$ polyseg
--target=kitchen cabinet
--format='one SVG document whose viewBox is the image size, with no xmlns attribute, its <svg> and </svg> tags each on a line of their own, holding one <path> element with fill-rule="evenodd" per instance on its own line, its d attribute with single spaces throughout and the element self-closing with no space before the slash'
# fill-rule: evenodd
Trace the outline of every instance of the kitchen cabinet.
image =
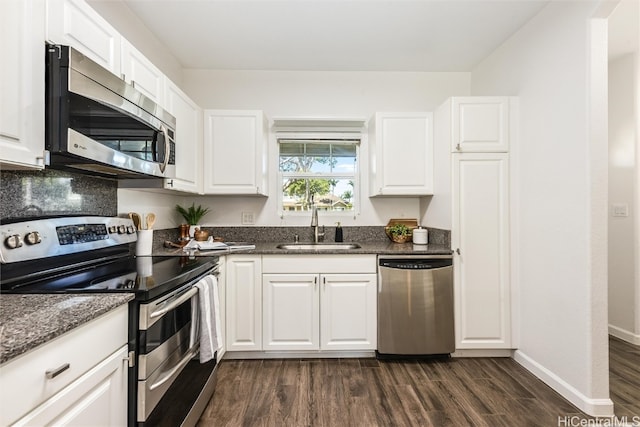
<svg viewBox="0 0 640 427">
<path fill-rule="evenodd" d="M 347 256 L 325 255 L 263 256 L 263 350 L 376 350 L 376 290 L 376 257 L 372 255 L 353 255 Z"/>
<path fill-rule="evenodd" d="M 226 352 L 239 351 L 249 351 L 262 350 L 262 289 L 261 282 L 262 276 L 261 257 L 253 255 L 229 255 L 226 261 Z"/>
<path fill-rule="evenodd" d="M 165 78 L 163 73 L 149 60 L 130 43 L 122 37 L 121 42 L 121 78 L 127 83 L 133 86 L 144 95 L 152 100 L 157 104 L 162 105 L 167 109 L 164 98 Z"/>
<path fill-rule="evenodd" d="M 267 180 L 267 132 L 266 123 L 262 111 L 236 110 L 204 110 L 204 194 L 268 195 Z"/>
<path fill-rule="evenodd" d="M 226 257 L 219 257 L 218 274 L 217 278 L 218 282 L 218 294 L 220 309 L 219 317 L 220 321 L 220 330 L 222 334 L 220 341 L 221 348 L 217 351 L 217 362 L 219 363 L 222 359 L 226 351 Z"/>
<path fill-rule="evenodd" d="M 47 0 L 46 4 L 47 10 L 47 40 L 54 43 L 72 46 L 80 52 L 116 75 L 120 76 L 121 70 L 121 37 L 117 30 L 113 27 L 83 0 Z"/>
<path fill-rule="evenodd" d="M 510 124 L 512 111 L 515 106 L 515 98 L 505 97 L 455 97 L 449 99 L 444 108 L 450 108 L 451 120 L 451 152 L 507 152 L 509 148 L 510 134 L 512 130 Z"/>
<path fill-rule="evenodd" d="M 0 425 L 127 425 L 127 395 L 128 349 L 127 341 L 128 307 L 124 305 L 108 313 L 0 366 L 0 375 L 3 385 L 0 389 L 0 397 L 4 408 L 0 413 Z"/>
<path fill-rule="evenodd" d="M 453 214 L 451 238 L 454 251 L 454 281 L 455 303 L 456 349 L 511 349 L 511 314 L 510 271 L 509 158 L 507 153 L 453 153 L 452 178 L 453 182 L 452 207 Z"/>
<path fill-rule="evenodd" d="M 3 169 L 18 168 L 31 168 L 42 169 L 44 165 L 44 71 L 45 64 L 44 46 L 45 10 L 43 2 L 38 0 L 2 0 L 0 4 L 0 31 L 2 43 L 3 61 L 0 70 L 0 164 Z"/>
<path fill-rule="evenodd" d="M 165 180 L 164 188 L 185 192 L 199 194 L 203 192 L 202 127 L 202 111 L 175 83 L 164 77 L 164 92 L 165 98 L 163 103 L 167 111 L 176 118 L 176 178 Z"/>
<path fill-rule="evenodd" d="M 433 114 L 425 112 L 413 113 L 376 113 L 373 125 L 373 138 L 370 139 L 371 149 L 370 196 L 421 196 L 433 194 Z"/>
</svg>

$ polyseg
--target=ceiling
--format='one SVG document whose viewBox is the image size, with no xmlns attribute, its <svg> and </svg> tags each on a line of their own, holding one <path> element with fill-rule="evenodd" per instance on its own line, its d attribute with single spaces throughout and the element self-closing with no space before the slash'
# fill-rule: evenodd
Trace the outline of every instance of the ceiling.
<svg viewBox="0 0 640 427">
<path fill-rule="evenodd" d="M 122 0 L 173 54 L 184 68 L 267 70 L 376 71 L 469 71 L 544 7 L 549 0 L 232 0 Z"/>
</svg>

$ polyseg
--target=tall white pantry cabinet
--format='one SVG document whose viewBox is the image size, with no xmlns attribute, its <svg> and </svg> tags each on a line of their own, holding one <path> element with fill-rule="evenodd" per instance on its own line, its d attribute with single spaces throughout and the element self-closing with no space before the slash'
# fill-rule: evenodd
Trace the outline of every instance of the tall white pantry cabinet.
<svg viewBox="0 0 640 427">
<path fill-rule="evenodd" d="M 450 138 L 452 170 L 452 248 L 454 252 L 454 277 L 456 344 L 456 350 L 496 350 L 512 348 L 511 333 L 510 238 L 510 170 L 509 153 L 515 129 L 514 122 L 517 99 L 509 97 L 456 97 L 448 100 L 436 113 L 437 124 L 444 127 L 443 134 Z"/>
</svg>

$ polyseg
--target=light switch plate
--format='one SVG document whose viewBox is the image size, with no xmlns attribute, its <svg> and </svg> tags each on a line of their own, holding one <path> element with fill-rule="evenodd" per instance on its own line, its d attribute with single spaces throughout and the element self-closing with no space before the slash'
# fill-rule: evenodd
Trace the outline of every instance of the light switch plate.
<svg viewBox="0 0 640 427">
<path fill-rule="evenodd" d="M 613 204 L 612 207 L 612 216 L 615 217 L 628 217 L 629 214 L 628 209 L 628 205 L 626 204 Z"/>
<path fill-rule="evenodd" d="M 254 223 L 254 213 L 252 212 L 242 212 L 242 216 L 241 221 L 242 225 L 253 225 Z"/>
</svg>

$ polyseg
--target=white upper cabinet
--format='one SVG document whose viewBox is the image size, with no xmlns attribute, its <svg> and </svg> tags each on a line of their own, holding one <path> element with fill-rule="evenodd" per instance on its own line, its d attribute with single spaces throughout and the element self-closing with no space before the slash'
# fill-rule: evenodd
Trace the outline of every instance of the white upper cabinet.
<svg viewBox="0 0 640 427">
<path fill-rule="evenodd" d="M 129 42 L 123 37 L 121 47 L 121 77 L 129 84 L 130 84 L 147 97 L 157 103 L 162 105 L 164 101 L 163 97 L 165 82 L 165 78 L 162 72 Z"/>
<path fill-rule="evenodd" d="M 3 57 L 0 67 L 0 163 L 3 169 L 14 168 L 44 168 L 44 69 L 45 65 L 44 34 L 45 9 L 43 3 L 37 0 L 1 0 L 0 5 L 0 29 Z"/>
<path fill-rule="evenodd" d="M 165 188 L 180 191 L 199 194 L 203 192 L 202 159 L 203 143 L 202 132 L 202 110 L 181 90 L 167 78 L 165 78 L 164 94 L 165 98 L 163 103 L 167 111 L 176 118 L 176 179 L 165 179 Z"/>
<path fill-rule="evenodd" d="M 433 194 L 433 113 L 421 112 L 412 113 L 376 113 L 373 127 L 376 131 L 371 139 L 371 151 L 370 196 L 420 196 Z"/>
<path fill-rule="evenodd" d="M 83 0 L 47 0 L 47 39 L 54 43 L 72 46 L 80 52 L 116 75 L 120 76 L 121 66 L 121 36 L 111 25 Z"/>
<path fill-rule="evenodd" d="M 455 97 L 450 99 L 452 123 L 451 129 L 452 133 L 452 152 L 505 152 L 509 151 L 510 128 L 509 123 L 510 117 L 510 97 Z"/>
<path fill-rule="evenodd" d="M 262 111 L 242 110 L 204 110 L 205 141 L 204 150 L 204 194 L 240 194 L 267 195 L 267 136 L 266 123 Z"/>
</svg>

